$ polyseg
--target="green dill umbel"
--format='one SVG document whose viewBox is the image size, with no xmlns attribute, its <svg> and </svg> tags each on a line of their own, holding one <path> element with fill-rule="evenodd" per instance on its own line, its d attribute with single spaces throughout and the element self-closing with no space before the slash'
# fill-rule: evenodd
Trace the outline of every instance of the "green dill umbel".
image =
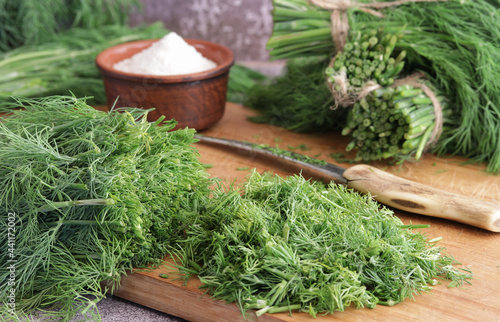
<svg viewBox="0 0 500 322">
<path fill-rule="evenodd" d="M 298 310 L 314 315 L 342 311 L 348 306 L 372 308 L 377 305 L 393 305 L 422 292 L 429 292 L 439 279 L 449 280 L 451 286 L 456 286 L 471 278 L 470 271 L 453 266 L 458 262 L 442 253 L 443 249 L 420 233 L 412 230 L 413 226 L 406 226 L 388 209 L 382 208 L 368 196 L 354 193 L 339 185 L 326 186 L 320 183 L 307 181 L 299 176 L 284 178 L 254 172 L 248 178 L 242 191 L 217 189 L 211 199 L 189 212 L 179 214 L 185 228 L 185 235 L 179 237 L 179 269 L 188 275 L 197 274 L 210 295 L 218 299 L 237 303 L 243 312 L 252 309 L 259 314 Z"/>
<path fill-rule="evenodd" d="M 190 208 L 198 197 L 209 193 L 209 180 L 205 168 L 198 160 L 198 153 L 191 145 L 195 142 L 193 129 L 171 130 L 176 125 L 172 120 L 161 125 L 146 122 L 146 110 L 138 109 L 114 110 L 108 113 L 99 111 L 86 104 L 85 99 L 58 96 L 39 99 L 17 99 L 16 104 L 24 109 L 14 111 L 0 121 L 0 225 L 7 232 L 8 213 L 16 213 L 14 258 L 16 262 L 16 311 L 20 314 L 36 309 L 57 309 L 50 314 L 67 320 L 78 311 L 96 315 L 95 303 L 104 296 L 107 289 L 102 289 L 100 283 L 105 281 L 118 283 L 126 270 L 160 263 L 168 251 L 169 244 L 179 233 L 174 214 L 184 208 Z M 7 234 L 0 234 L 1 294 L 7 294 L 9 272 L 5 270 L 8 263 Z M 7 307 L 1 306 L 3 317 Z"/>
<path fill-rule="evenodd" d="M 458 118 L 454 125 L 445 129 L 432 152 L 462 155 L 474 161 L 487 163 L 487 171 L 494 173 L 500 171 L 500 94 L 499 80 L 500 74 L 500 45 L 498 41 L 500 33 L 499 5 L 498 1 L 449 0 L 436 2 L 410 2 L 378 11 L 383 14 L 383 18 L 361 11 L 354 7 L 347 10 L 350 34 L 380 28 L 384 28 L 385 32 L 404 35 L 397 43 L 395 49 L 405 51 L 405 69 L 407 73 L 421 71 L 425 73 L 428 80 L 443 91 L 443 95 L 449 99 Z M 310 55 L 333 55 L 341 48 L 335 48 L 331 35 L 330 12 L 310 4 L 307 0 L 275 0 L 273 13 L 274 27 L 268 45 L 272 59 L 302 57 Z"/>
</svg>

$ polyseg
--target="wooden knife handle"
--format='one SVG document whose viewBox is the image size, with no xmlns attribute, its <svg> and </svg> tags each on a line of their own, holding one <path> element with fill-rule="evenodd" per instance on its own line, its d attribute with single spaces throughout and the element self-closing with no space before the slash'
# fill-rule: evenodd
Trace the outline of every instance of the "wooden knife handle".
<svg viewBox="0 0 500 322">
<path fill-rule="evenodd" d="M 364 193 L 368 193 L 376 200 L 386 205 L 399 209 L 415 213 L 447 219 L 478 227 L 495 232 L 500 232 L 500 206 L 496 204 L 448 192 L 435 188 L 398 177 L 376 168 L 366 165 L 357 165 L 347 169 L 343 175 L 348 181 L 348 187 Z"/>
</svg>

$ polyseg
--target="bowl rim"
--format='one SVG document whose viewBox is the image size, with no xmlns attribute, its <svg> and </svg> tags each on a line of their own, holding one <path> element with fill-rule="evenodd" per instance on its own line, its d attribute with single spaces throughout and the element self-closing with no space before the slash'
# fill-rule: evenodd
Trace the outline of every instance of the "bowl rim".
<svg viewBox="0 0 500 322">
<path fill-rule="evenodd" d="M 147 45 L 159 40 L 159 38 L 155 39 L 148 39 L 132 41 L 119 44 L 105 49 L 98 54 L 95 59 L 95 63 L 97 66 L 105 76 L 126 80 L 140 82 L 159 82 L 170 83 L 187 82 L 206 79 L 215 77 L 227 72 L 234 63 L 234 54 L 228 47 L 212 42 L 204 40 L 188 38 L 184 39 L 191 46 L 202 45 L 209 47 L 214 47 L 223 52 L 227 55 L 228 59 L 225 59 L 224 62 L 211 69 L 204 71 L 195 73 L 176 75 L 155 75 L 124 72 L 117 70 L 107 64 L 103 63 L 104 56 L 109 55 L 109 53 L 119 48 L 129 46 L 135 44 L 145 44 L 144 50 L 147 46 Z"/>
</svg>

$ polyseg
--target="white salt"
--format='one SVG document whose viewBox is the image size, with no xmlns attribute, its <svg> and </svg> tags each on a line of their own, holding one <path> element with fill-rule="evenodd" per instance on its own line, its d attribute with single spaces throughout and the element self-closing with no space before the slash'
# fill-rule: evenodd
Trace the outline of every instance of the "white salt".
<svg viewBox="0 0 500 322">
<path fill-rule="evenodd" d="M 175 75 L 181 75 L 205 71 L 216 67 L 216 63 L 204 57 L 197 51 L 195 47 L 188 44 L 184 39 L 174 32 L 171 32 L 158 41 L 153 43 L 151 46 L 132 56 L 117 63 L 113 67 L 116 69 L 125 72 L 148 75 L 160 75 L 164 76 Z"/>
</svg>

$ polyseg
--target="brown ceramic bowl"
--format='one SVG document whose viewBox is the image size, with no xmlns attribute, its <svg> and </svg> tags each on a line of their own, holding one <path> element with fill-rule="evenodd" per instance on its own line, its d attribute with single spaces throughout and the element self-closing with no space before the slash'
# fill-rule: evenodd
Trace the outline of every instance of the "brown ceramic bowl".
<svg viewBox="0 0 500 322">
<path fill-rule="evenodd" d="M 177 128 L 189 127 L 198 130 L 206 129 L 222 118 L 225 109 L 229 70 L 234 62 L 233 52 L 226 47 L 208 41 L 185 39 L 187 43 L 193 46 L 205 57 L 215 62 L 217 67 L 203 72 L 181 75 L 168 76 L 146 75 L 136 74 L 118 71 L 113 68 L 114 64 L 137 53 L 150 46 L 156 39 L 125 43 L 104 50 L 96 58 L 96 64 L 103 76 L 108 106 L 123 107 L 156 108 L 148 114 L 148 121 L 155 121 L 163 114 L 166 120 L 175 119 L 178 123 Z"/>
</svg>

